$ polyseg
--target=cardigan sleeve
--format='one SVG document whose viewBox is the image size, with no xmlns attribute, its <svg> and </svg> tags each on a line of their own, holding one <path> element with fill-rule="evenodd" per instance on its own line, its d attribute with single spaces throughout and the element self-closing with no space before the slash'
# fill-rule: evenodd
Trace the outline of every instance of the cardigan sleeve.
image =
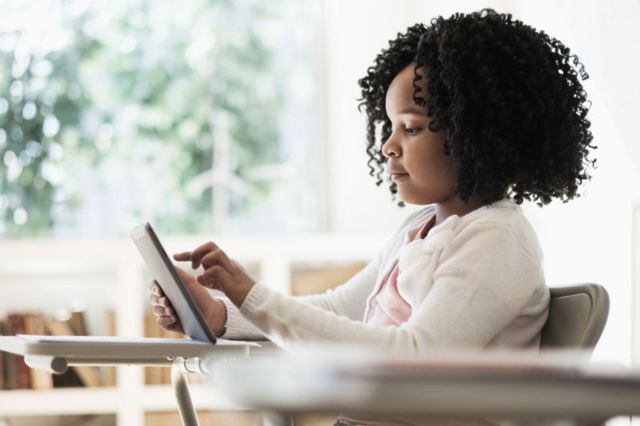
<svg viewBox="0 0 640 426">
<path fill-rule="evenodd" d="M 336 288 L 317 295 L 296 297 L 289 298 L 313 306 L 314 306 L 337 315 L 360 321 L 363 319 L 367 297 L 375 285 L 379 261 L 377 257 L 364 268 L 345 283 Z M 247 338 L 256 339 L 265 337 L 262 332 L 242 315 L 238 309 L 227 297 L 221 298 L 227 310 L 226 330 L 222 337 L 229 339 Z"/>
<path fill-rule="evenodd" d="M 436 268 L 431 290 L 406 323 L 398 327 L 380 327 L 363 323 L 282 294 L 259 282 L 251 290 L 240 309 L 242 314 L 274 342 L 285 347 L 301 341 L 330 341 L 342 343 L 363 344 L 405 353 L 421 353 L 435 346 L 485 346 L 525 308 L 534 290 L 540 270 L 540 264 L 520 243 L 514 233 L 506 226 L 475 226 L 471 225 L 450 242 L 441 255 L 441 262 Z"/>
</svg>

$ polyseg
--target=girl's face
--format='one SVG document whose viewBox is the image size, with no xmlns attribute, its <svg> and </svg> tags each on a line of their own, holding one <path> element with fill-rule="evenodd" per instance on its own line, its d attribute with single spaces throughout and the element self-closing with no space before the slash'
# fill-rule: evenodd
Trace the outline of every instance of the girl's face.
<svg viewBox="0 0 640 426">
<path fill-rule="evenodd" d="M 420 204 L 446 203 L 458 198 L 455 192 L 457 181 L 457 171 L 451 158 L 444 153 L 443 144 L 445 137 L 443 132 L 433 133 L 427 127 L 431 120 L 426 114 L 426 108 L 416 105 L 413 101 L 414 62 L 400 72 L 393 80 L 387 92 L 385 102 L 386 112 L 392 124 L 392 133 L 382 148 L 383 155 L 388 158 L 387 169 L 397 186 L 400 198 L 407 203 Z M 418 83 L 422 90 L 417 95 L 425 95 L 427 82 L 422 67 L 417 71 L 423 78 Z"/>
</svg>

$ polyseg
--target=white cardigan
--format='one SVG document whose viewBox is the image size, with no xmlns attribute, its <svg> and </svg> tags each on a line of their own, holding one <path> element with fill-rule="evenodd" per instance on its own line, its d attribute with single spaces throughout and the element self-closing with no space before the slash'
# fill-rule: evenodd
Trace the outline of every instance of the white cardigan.
<svg viewBox="0 0 640 426">
<path fill-rule="evenodd" d="M 224 338 L 246 338 L 266 336 L 280 346 L 303 341 L 323 341 L 371 345 L 408 354 L 422 353 L 434 347 L 483 347 L 490 346 L 535 347 L 539 345 L 540 331 L 547 318 L 549 298 L 542 266 L 543 256 L 536 234 L 517 204 L 507 199 L 480 208 L 462 216 L 453 215 L 431 229 L 425 239 L 408 241 L 408 232 L 423 225 L 435 209 L 431 205 L 411 214 L 384 249 L 361 271 L 343 285 L 319 295 L 300 297 L 283 295 L 259 281 L 251 290 L 239 310 L 229 300 L 223 299 L 227 308 L 227 323 Z M 381 327 L 363 323 L 366 308 L 379 283 L 395 259 L 399 259 L 398 290 L 413 309 L 407 322 L 398 327 Z"/>
</svg>

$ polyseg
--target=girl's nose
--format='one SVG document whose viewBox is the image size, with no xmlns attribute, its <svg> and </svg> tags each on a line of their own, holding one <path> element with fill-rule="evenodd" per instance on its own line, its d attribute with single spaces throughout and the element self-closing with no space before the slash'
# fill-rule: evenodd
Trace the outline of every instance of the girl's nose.
<svg viewBox="0 0 640 426">
<path fill-rule="evenodd" d="M 383 144 L 382 149 L 382 153 L 385 157 L 389 158 L 394 157 L 398 157 L 400 154 L 400 148 L 398 144 L 394 142 L 392 137 L 391 137 Z"/>
</svg>

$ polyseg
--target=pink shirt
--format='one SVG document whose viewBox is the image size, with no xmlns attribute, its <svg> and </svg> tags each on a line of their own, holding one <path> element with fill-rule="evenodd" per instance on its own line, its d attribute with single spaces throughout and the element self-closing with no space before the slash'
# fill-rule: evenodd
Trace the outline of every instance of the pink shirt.
<svg viewBox="0 0 640 426">
<path fill-rule="evenodd" d="M 390 271 L 382 279 L 365 315 L 365 323 L 380 326 L 392 326 L 397 327 L 408 320 L 412 312 L 410 304 L 406 302 L 398 291 L 397 280 L 399 268 L 397 259 L 393 264 Z M 407 243 L 419 238 L 423 240 L 435 223 L 435 214 L 432 214 L 420 228 L 416 227 L 407 231 Z"/>
</svg>

